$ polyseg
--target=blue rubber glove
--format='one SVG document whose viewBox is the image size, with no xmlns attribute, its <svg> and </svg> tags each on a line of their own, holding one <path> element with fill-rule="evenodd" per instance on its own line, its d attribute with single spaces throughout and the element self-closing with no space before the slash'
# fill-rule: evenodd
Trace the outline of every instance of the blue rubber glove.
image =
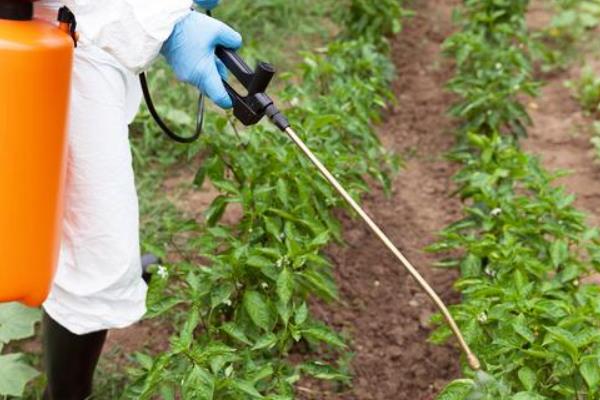
<svg viewBox="0 0 600 400">
<path fill-rule="evenodd" d="M 225 108 L 232 108 L 232 101 L 223 84 L 222 80 L 227 78 L 227 70 L 221 61 L 215 55 L 216 46 L 221 46 L 232 49 L 238 49 L 242 43 L 241 35 L 225 24 L 215 19 L 197 12 L 192 12 L 175 26 L 173 33 L 164 44 L 161 51 L 179 79 L 197 87 L 220 107 Z"/>
<path fill-rule="evenodd" d="M 206 10 L 211 10 L 218 6 L 220 2 L 220 0 L 194 0 L 195 3 L 200 7 Z"/>
</svg>

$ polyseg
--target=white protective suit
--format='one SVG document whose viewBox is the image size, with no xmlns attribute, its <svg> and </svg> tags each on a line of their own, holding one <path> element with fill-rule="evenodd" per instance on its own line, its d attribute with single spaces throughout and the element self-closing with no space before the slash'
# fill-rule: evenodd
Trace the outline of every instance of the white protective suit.
<svg viewBox="0 0 600 400">
<path fill-rule="evenodd" d="M 68 6 L 76 16 L 81 39 L 75 54 L 75 58 L 71 104 L 65 213 L 58 269 L 55 282 L 44 308 L 52 318 L 75 334 L 84 334 L 105 329 L 126 327 L 139 320 L 145 312 L 146 286 L 141 277 L 138 204 L 128 137 L 128 127 L 138 110 L 142 98 L 137 73 L 147 67 L 157 56 L 163 43 L 170 35 L 176 23 L 190 12 L 192 0 L 42 0 L 36 4 L 36 17 L 55 21 L 58 8 L 62 5 Z"/>
</svg>

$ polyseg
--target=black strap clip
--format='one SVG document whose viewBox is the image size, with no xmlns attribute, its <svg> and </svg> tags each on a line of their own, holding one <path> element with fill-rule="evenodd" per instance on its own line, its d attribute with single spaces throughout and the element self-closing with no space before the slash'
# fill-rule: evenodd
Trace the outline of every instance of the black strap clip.
<svg viewBox="0 0 600 400">
<path fill-rule="evenodd" d="M 61 28 L 65 29 L 72 38 L 75 44 L 75 47 L 77 47 L 79 38 L 77 31 L 77 21 L 75 16 L 68 7 L 64 6 L 59 9 L 58 17 L 57 19 L 61 26 Z"/>
</svg>

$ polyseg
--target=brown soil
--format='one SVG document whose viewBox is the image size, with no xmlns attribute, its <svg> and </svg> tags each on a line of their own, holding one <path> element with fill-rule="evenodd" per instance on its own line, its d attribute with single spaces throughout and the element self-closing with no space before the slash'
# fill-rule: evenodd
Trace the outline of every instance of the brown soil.
<svg viewBox="0 0 600 400">
<path fill-rule="evenodd" d="M 459 300 L 451 288 L 456 277 L 455 273 L 431 269 L 436 257 L 424 252 L 423 248 L 435 241 L 435 233 L 460 217 L 461 203 L 447 195 L 452 192 L 451 176 L 456 168 L 442 157 L 453 145 L 452 125 L 445 113 L 452 99 L 443 89 L 445 82 L 450 78 L 451 68 L 440 55 L 440 44 L 451 31 L 450 12 L 456 1 L 421 1 L 416 7 L 417 17 L 410 21 L 392 46 L 399 77 L 393 86 L 399 101 L 378 131 L 387 147 L 408 158 L 405 168 L 394 182 L 395 191 L 390 198 L 377 191 L 363 200 L 365 206 L 429 281 L 449 303 Z M 411 278 L 361 222 L 345 219 L 347 247 L 330 249 L 329 253 L 337 267 L 336 274 L 344 305 L 332 307 L 313 305 L 313 311 L 337 328 L 349 333 L 355 355 L 352 366 L 354 374 L 353 388 L 346 392 L 327 391 L 323 388 L 301 387 L 304 399 L 346 399 L 375 400 L 429 399 L 459 373 L 459 353 L 453 346 L 437 347 L 426 342 L 431 329 L 428 321 L 435 309 Z"/>
<path fill-rule="evenodd" d="M 600 221 L 600 167 L 594 147 L 590 141 L 591 135 L 592 118 L 584 114 L 576 100 L 572 96 L 571 90 L 564 86 L 565 81 L 578 78 L 580 74 L 580 66 L 573 66 L 567 70 L 545 78 L 545 84 L 540 97 L 529 104 L 529 111 L 534 122 L 529 138 L 524 142 L 525 148 L 531 153 L 539 155 L 544 165 L 551 170 L 563 169 L 570 172 L 569 176 L 560 179 L 558 183 L 566 186 L 568 192 L 577 194 L 576 207 L 588 213 L 588 222 L 596 227 Z"/>
</svg>

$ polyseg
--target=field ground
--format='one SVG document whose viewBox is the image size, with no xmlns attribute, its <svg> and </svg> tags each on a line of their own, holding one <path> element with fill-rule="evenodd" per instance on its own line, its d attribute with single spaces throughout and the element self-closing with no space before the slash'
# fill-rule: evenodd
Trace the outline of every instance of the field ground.
<svg viewBox="0 0 600 400">
<path fill-rule="evenodd" d="M 454 272 L 429 268 L 437 258 L 421 250 L 435 240 L 436 232 L 460 216 L 461 205 L 457 199 L 449 197 L 453 190 L 451 178 L 456 167 L 443 158 L 454 142 L 453 123 L 445 114 L 453 99 L 443 88 L 452 73 L 452 66 L 440 53 L 440 45 L 452 30 L 451 9 L 460 3 L 456 0 L 419 0 L 414 6 L 417 16 L 407 23 L 403 32 L 393 43 L 393 55 L 399 75 L 393 86 L 399 101 L 387 113 L 379 131 L 385 145 L 402 155 L 407 164 L 395 180 L 393 196 L 389 197 L 375 189 L 363 203 L 448 303 L 458 301 L 451 285 L 457 276 Z M 337 268 L 336 274 L 341 290 L 341 302 L 334 305 L 313 304 L 314 312 L 352 337 L 354 389 L 322 387 L 305 381 L 300 387 L 301 396 L 306 399 L 383 400 L 432 399 L 447 381 L 459 375 L 458 352 L 453 346 L 437 347 L 426 342 L 430 331 L 428 320 L 435 309 L 410 278 L 360 222 L 344 217 L 347 246 L 333 247 L 328 251 Z M 541 156 L 546 166 L 552 169 L 565 168 L 573 172 L 561 181 L 578 197 L 576 205 L 589 214 L 590 222 L 597 226 L 600 220 L 600 167 L 595 161 L 589 134 L 590 120 L 583 114 L 563 82 L 578 75 L 579 66 L 575 65 L 571 69 L 543 77 L 546 82 L 540 97 L 530 102 L 529 110 L 535 122 L 530 137 L 524 144 L 528 150 Z M 169 330 L 156 321 L 147 321 L 130 329 L 111 333 L 109 349 L 103 364 L 107 369 L 116 359 L 124 360 L 122 354 L 146 347 L 157 349 L 165 346 Z M 165 186 L 179 207 L 190 215 L 199 215 L 215 193 L 210 189 L 200 192 L 185 191 L 185 185 L 194 177 L 191 170 L 178 172 L 165 182 Z M 533 10 L 533 22 L 548 17 L 538 1 Z M 236 219 L 235 209 L 228 218 Z"/>
</svg>

